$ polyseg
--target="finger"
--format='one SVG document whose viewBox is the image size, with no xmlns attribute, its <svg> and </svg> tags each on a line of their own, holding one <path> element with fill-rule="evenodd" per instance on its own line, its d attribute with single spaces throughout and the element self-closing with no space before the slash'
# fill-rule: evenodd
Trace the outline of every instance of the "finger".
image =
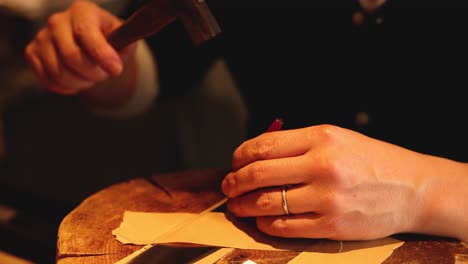
<svg viewBox="0 0 468 264">
<path fill-rule="evenodd" d="M 50 80 L 48 78 L 41 61 L 39 57 L 31 52 L 31 48 L 27 48 L 27 59 L 36 76 L 43 86 L 44 89 L 51 91 L 53 91 L 60 94 L 67 95 L 75 94 L 77 92 L 73 90 L 66 90 L 62 91 L 61 86 L 57 84 Z"/>
<path fill-rule="evenodd" d="M 348 218 L 342 215 L 327 215 L 312 213 L 306 213 L 289 216 L 271 216 L 257 217 L 256 220 L 257 227 L 263 232 L 273 236 L 295 238 L 320 238 L 338 240 L 371 240 L 388 236 L 395 233 L 395 230 L 387 229 L 385 224 L 383 228 L 375 228 L 380 225 L 371 219 L 360 219 Z"/>
<path fill-rule="evenodd" d="M 228 209 L 235 215 L 241 217 L 264 216 L 277 216 L 286 215 L 286 211 L 283 207 L 283 187 L 276 187 L 272 188 L 261 189 L 230 200 L 228 202 Z M 299 185 L 295 186 L 290 186 L 285 189 L 285 199 L 289 213 L 292 214 L 298 214 L 314 212 L 317 213 L 328 212 L 332 210 L 336 211 L 337 198 L 332 196 L 330 192 L 323 191 L 321 186 L 314 186 Z"/>
<path fill-rule="evenodd" d="M 43 74 L 43 79 L 47 85 L 48 89 L 54 92 L 65 95 L 74 94 L 81 90 L 90 87 L 94 83 L 83 79 L 69 71 L 59 60 L 55 47 L 52 42 L 48 31 L 42 31 L 38 37 L 37 36 L 36 54 L 42 66 Z"/>
<path fill-rule="evenodd" d="M 241 169 L 228 173 L 222 182 L 222 190 L 227 196 L 232 198 L 257 189 L 274 186 L 291 185 L 300 184 L 313 179 L 313 175 L 316 175 L 320 168 L 318 163 L 315 162 L 312 155 L 303 155 L 301 156 L 258 161 L 249 164 Z"/>
<path fill-rule="evenodd" d="M 25 56 L 31 68 L 38 79 L 44 87 L 45 89 L 47 86 L 47 80 L 44 69 L 42 65 L 41 61 L 35 52 L 34 44 L 30 44 L 26 47 L 25 52 Z"/>
<path fill-rule="evenodd" d="M 304 154 L 310 147 L 310 137 L 305 137 L 304 129 L 297 129 L 293 130 L 277 131 L 274 132 L 264 133 L 252 139 L 246 141 L 236 149 L 233 155 L 232 167 L 234 171 L 246 165 L 255 161 L 297 156 Z"/>
<path fill-rule="evenodd" d="M 234 171 L 250 163 L 260 160 L 276 159 L 277 158 L 297 156 L 301 155 L 316 147 L 331 144 L 334 142 L 341 140 L 341 136 L 344 130 L 339 127 L 325 124 L 323 125 L 312 126 L 304 128 L 264 133 L 257 137 L 245 142 L 234 151 L 232 165 Z"/>
<path fill-rule="evenodd" d="M 123 67 L 121 58 L 117 52 L 108 42 L 104 34 L 111 29 L 116 28 L 119 21 L 109 13 L 98 8 L 98 16 L 87 16 L 85 12 L 80 12 L 72 17 L 72 26 L 75 38 L 79 45 L 85 49 L 89 57 L 107 72 L 112 75 L 119 75 L 121 72 Z"/>
<path fill-rule="evenodd" d="M 67 66 L 67 68 L 79 75 L 84 79 L 95 82 L 102 81 L 109 77 L 109 74 L 103 70 L 100 66 L 91 61 L 75 41 L 72 31 L 71 25 L 69 21 L 62 21 L 65 19 L 69 19 L 67 15 L 66 17 L 59 15 L 52 15 L 49 20 L 48 23 L 54 42 L 56 46 L 62 62 Z"/>
<path fill-rule="evenodd" d="M 328 218 L 315 213 L 308 213 L 306 214 L 288 216 L 273 216 L 257 217 L 256 220 L 257 227 L 263 232 L 269 235 L 273 236 L 295 238 L 311 238 L 315 239 L 324 238 L 337 238 L 336 235 L 342 227 L 340 222 L 336 219 Z"/>
<path fill-rule="evenodd" d="M 267 188 L 243 195 L 233 199 L 229 199 L 227 206 L 229 211 L 235 215 L 239 217 L 261 216 L 284 215 L 284 212 L 282 208 L 281 188 Z"/>
</svg>

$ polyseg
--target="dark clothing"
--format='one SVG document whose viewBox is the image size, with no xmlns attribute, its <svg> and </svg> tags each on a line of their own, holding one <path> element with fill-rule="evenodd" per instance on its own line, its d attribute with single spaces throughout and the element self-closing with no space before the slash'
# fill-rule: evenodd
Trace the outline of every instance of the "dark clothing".
<svg viewBox="0 0 468 264">
<path fill-rule="evenodd" d="M 148 39 L 157 58 L 161 97 L 153 109 L 144 115 L 131 120 L 103 120 L 83 108 L 76 99 L 57 95 L 33 96 L 4 112 L 8 147 L 7 158 L 0 170 L 0 202 L 19 209 L 21 217 L 8 224 L 8 230 L 18 230 L 22 239 L 26 233 L 35 238 L 30 241 L 37 249 L 38 241 L 47 241 L 47 249 L 39 248 L 48 257 L 54 251 L 56 230 L 58 222 L 79 202 L 98 190 L 120 181 L 185 168 L 186 164 L 183 153 L 198 154 L 197 149 L 204 149 L 206 142 L 201 141 L 198 148 L 186 147 L 180 136 L 187 127 L 199 121 L 187 120 L 182 127 L 177 120 L 191 118 L 197 114 L 178 116 L 187 109 L 179 106 L 186 102 L 177 97 L 187 94 L 215 58 L 223 56 L 231 70 L 247 105 L 249 116 L 249 138 L 261 134 L 278 115 L 285 120 L 284 130 L 325 123 L 333 124 L 352 129 L 367 135 L 417 151 L 468 162 L 468 128 L 464 123 L 467 118 L 466 88 L 467 42 L 468 10 L 450 0 L 438 1 L 444 6 L 436 5 L 434 0 L 390 0 L 375 13 L 365 15 L 356 0 L 207 0 L 222 29 L 221 35 L 196 48 L 180 23 L 175 22 Z M 146 0 L 130 0 L 127 17 Z M 30 211 L 46 221 L 22 222 Z M 366 113 L 369 120 L 363 123 L 356 122 L 357 113 Z M 229 159 L 232 152 L 212 151 L 223 159 Z M 219 107 L 219 117 L 231 116 L 224 108 Z M 227 150 L 226 141 L 222 137 L 223 148 L 210 148 Z M 26 243 L 22 240 L 18 247 L 24 250 Z M 217 137 L 227 135 L 210 131 Z M 204 137 L 193 135 L 194 141 Z M 48 223 L 49 229 L 44 228 L 42 223 Z"/>
<path fill-rule="evenodd" d="M 366 14 L 356 1 L 345 1 L 337 0 L 313 7 L 296 1 L 282 1 L 287 7 L 281 7 L 280 2 L 244 1 L 214 0 L 208 3 L 219 22 L 223 31 L 220 36 L 198 47 L 194 47 L 182 26 L 176 22 L 149 39 L 160 63 L 162 95 L 177 96 L 189 88 L 214 56 L 224 56 L 232 71 L 248 107 L 249 115 L 249 138 L 257 135 L 265 130 L 275 116 L 285 118 L 285 129 L 295 128 L 324 123 L 328 123 L 350 128 L 370 136 L 422 152 L 468 162 L 468 130 L 463 123 L 466 118 L 464 90 L 466 86 L 465 67 L 468 58 L 466 37 L 461 33 L 466 31 L 468 22 L 465 9 L 448 3 L 438 8 L 430 1 L 420 2 L 404 0 L 390 0 L 372 14 Z M 356 124 L 355 117 L 360 112 L 366 113 L 370 121 L 366 124 Z M 361 14 L 363 23 L 356 22 Z"/>
</svg>

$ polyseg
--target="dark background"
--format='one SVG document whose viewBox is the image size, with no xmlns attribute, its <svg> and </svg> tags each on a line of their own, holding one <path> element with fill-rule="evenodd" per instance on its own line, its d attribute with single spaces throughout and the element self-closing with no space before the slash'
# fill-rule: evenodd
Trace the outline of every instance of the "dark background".
<svg viewBox="0 0 468 264">
<path fill-rule="evenodd" d="M 146 176 L 159 172 L 184 169 L 179 152 L 170 146 L 177 143 L 174 135 L 176 128 L 170 115 L 164 115 L 176 98 L 189 92 L 201 72 L 218 56 L 224 56 L 234 75 L 249 110 L 249 137 L 259 134 L 278 116 L 285 120 L 285 130 L 323 123 L 330 123 L 354 129 L 367 135 L 425 153 L 467 162 L 468 144 L 466 123 L 467 51 L 466 31 L 468 23 L 466 8 L 456 1 L 428 1 L 390 0 L 380 9 L 367 15 L 355 1 L 325 1 L 311 6 L 311 1 L 250 1 L 212 0 L 208 2 L 224 32 L 216 39 L 199 48 L 193 47 L 180 24 L 174 23 L 150 39 L 160 63 L 162 88 L 172 87 L 163 91 L 162 104 L 143 117 L 123 122 L 103 121 L 86 112 L 73 113 L 77 103 L 75 99 L 50 95 L 42 96 L 33 91 L 13 98 L 4 111 L 7 155 L 2 161 L 1 174 L 0 203 L 17 210 L 15 218 L 0 225 L 0 249 L 40 263 L 52 263 L 55 259 L 56 230 L 62 218 L 84 198 L 103 187 L 136 176 Z M 22 49 L 36 29 L 20 18 L 5 14 L 11 26 L 5 41 L 14 43 L 15 61 L 22 64 Z M 12 65 L 11 57 L 2 56 L 2 74 Z M 359 113 L 366 113 L 369 122 L 362 123 L 355 121 Z M 86 184 L 84 175 L 93 180 L 93 185 L 86 189 L 80 189 Z M 166 151 L 154 158 L 155 148 Z M 352 18 L 360 14 L 363 19 L 359 24 Z M 58 115 L 56 109 L 66 109 Z M 49 112 L 53 117 L 45 118 Z"/>
</svg>

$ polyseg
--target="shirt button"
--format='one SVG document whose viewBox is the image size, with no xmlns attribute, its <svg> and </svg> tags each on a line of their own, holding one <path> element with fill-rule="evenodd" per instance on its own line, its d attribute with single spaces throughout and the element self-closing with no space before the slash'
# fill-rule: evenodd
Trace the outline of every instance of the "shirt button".
<svg viewBox="0 0 468 264">
<path fill-rule="evenodd" d="M 364 22 L 365 17 L 364 16 L 363 12 L 359 11 L 357 11 L 352 14 L 352 23 L 357 26 L 359 26 L 363 24 Z"/>
<path fill-rule="evenodd" d="M 368 125 L 370 118 L 368 113 L 366 112 L 357 112 L 355 116 L 355 120 L 354 120 L 356 125 L 360 127 L 362 127 Z"/>
</svg>

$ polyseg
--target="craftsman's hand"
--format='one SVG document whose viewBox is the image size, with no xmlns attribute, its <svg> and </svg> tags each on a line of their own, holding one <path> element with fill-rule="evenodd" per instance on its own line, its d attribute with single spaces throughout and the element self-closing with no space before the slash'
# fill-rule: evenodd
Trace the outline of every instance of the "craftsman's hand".
<svg viewBox="0 0 468 264">
<path fill-rule="evenodd" d="M 134 55 L 135 45 L 131 45 L 119 53 L 107 42 L 106 37 L 123 22 L 119 19 L 94 3 L 83 0 L 78 0 L 66 10 L 51 16 L 46 27 L 39 31 L 35 37 L 26 48 L 25 53 L 27 59 L 38 78 L 49 91 L 64 95 L 72 95 L 88 89 L 96 84 L 109 78 L 121 74 L 123 67 L 128 58 Z"/>
<path fill-rule="evenodd" d="M 330 125 L 321 125 L 300 129 L 265 133 L 244 143 L 235 151 L 233 159 L 233 171 L 227 175 L 222 184 L 223 192 L 229 197 L 228 208 L 234 215 L 241 217 L 256 217 L 259 229 L 270 235 L 285 237 L 327 238 L 341 240 L 363 240 L 379 238 L 402 232 L 412 232 L 444 235 L 468 239 L 466 186 L 468 182 L 468 173 L 466 164 L 456 162 L 415 152 L 371 138 L 353 131 Z M 286 199 L 291 215 L 287 216 L 282 205 L 282 186 L 287 186 Z"/>
</svg>

